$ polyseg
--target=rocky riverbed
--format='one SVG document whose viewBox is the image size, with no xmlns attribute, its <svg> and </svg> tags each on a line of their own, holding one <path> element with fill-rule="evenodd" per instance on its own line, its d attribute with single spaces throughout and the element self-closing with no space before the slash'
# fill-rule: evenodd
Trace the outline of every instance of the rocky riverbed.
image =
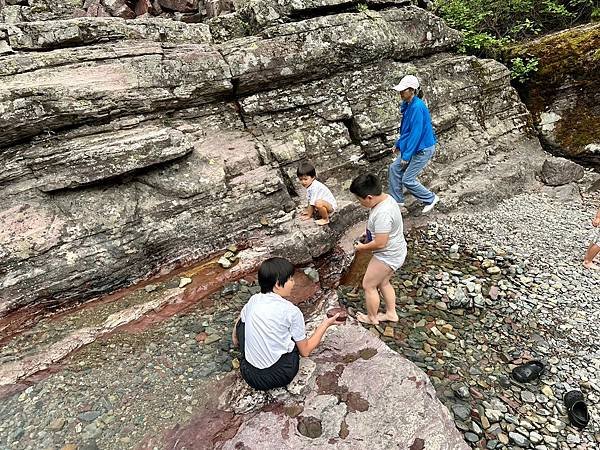
<svg viewBox="0 0 600 450">
<path fill-rule="evenodd" d="M 595 304 L 600 295 L 600 274 L 585 271 L 581 264 L 598 198 L 586 197 L 586 203 L 561 204 L 543 196 L 523 195 L 503 203 L 492 211 L 439 218 L 409 235 L 410 258 L 394 280 L 399 298 L 400 323 L 371 328 L 383 341 L 423 369 L 434 383 L 438 397 L 451 410 L 457 425 L 473 448 L 529 448 L 542 449 L 597 448 L 599 440 L 597 402 L 600 397 L 600 355 L 596 323 L 600 310 Z M 199 415 L 214 398 L 216 382 L 228 383 L 234 377 L 238 354 L 230 345 L 230 326 L 243 304 L 257 288 L 251 276 L 225 285 L 207 301 L 141 327 L 108 333 L 32 379 L 4 391 L 0 406 L 0 449 L 124 449 L 151 444 L 159 449 L 166 435 Z M 54 343 L 67 331 L 101 320 L 90 312 L 39 323 L 34 330 L 3 345 L 0 362 L 12 361 L 21 349 L 34 354 L 37 344 Z M 569 426 L 561 398 L 569 388 L 580 388 L 585 393 L 594 421 L 582 433 Z M 521 385 L 508 377 L 513 366 L 534 357 L 545 361 L 548 369 L 539 381 Z M 179 289 L 184 276 L 142 290 L 151 296 L 169 289 Z M 339 298 L 355 310 L 362 307 L 361 299 L 347 296 L 350 286 L 338 287 Z M 317 292 L 304 275 L 304 304 L 307 308 Z M 134 299 L 122 300 L 124 308 L 141 301 Z"/>
<path fill-rule="evenodd" d="M 373 330 L 390 346 L 414 362 L 429 374 L 440 399 L 453 413 L 457 426 L 474 448 L 533 448 L 537 449 L 598 448 L 600 441 L 598 400 L 600 396 L 600 336 L 595 325 L 599 320 L 600 274 L 583 269 L 581 263 L 591 230 L 591 222 L 599 198 L 587 197 L 585 205 L 557 203 L 544 196 L 524 195 L 505 202 L 491 212 L 453 216 L 430 224 L 426 230 L 413 233 L 407 262 L 394 281 L 399 297 L 398 311 L 401 318 L 398 324 L 383 323 Z M 581 389 L 587 397 L 593 421 L 582 433 L 570 426 L 562 400 L 563 393 L 571 389 Z M 545 361 L 547 370 L 538 381 L 521 385 L 510 378 L 510 371 L 516 365 L 533 358 Z M 348 288 L 342 288 L 341 297 L 352 306 L 362 307 L 362 300 L 347 297 Z"/>
</svg>

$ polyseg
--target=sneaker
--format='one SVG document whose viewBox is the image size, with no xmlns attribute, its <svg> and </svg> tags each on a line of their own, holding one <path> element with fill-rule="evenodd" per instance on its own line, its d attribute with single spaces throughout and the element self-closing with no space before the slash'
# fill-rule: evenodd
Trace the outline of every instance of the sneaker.
<svg viewBox="0 0 600 450">
<path fill-rule="evenodd" d="M 425 206 L 422 211 L 424 214 L 430 212 L 439 201 L 441 199 L 436 195 L 435 194 L 433 202 L 430 204 Z"/>
</svg>

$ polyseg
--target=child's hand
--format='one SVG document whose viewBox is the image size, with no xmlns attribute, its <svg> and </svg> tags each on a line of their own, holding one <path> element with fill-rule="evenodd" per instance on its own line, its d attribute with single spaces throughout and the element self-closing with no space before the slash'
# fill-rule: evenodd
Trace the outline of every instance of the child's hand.
<svg viewBox="0 0 600 450">
<path fill-rule="evenodd" d="M 592 225 L 595 227 L 600 227 L 600 217 L 595 217 L 592 221 Z"/>
<path fill-rule="evenodd" d="M 327 318 L 323 322 L 327 324 L 327 328 L 328 327 L 335 324 L 340 324 L 339 320 L 338 322 L 337 320 L 340 315 L 340 313 L 336 313 L 334 316 Z"/>
<path fill-rule="evenodd" d="M 300 218 L 304 221 L 312 219 L 310 215 L 306 213 L 302 213 Z"/>
<path fill-rule="evenodd" d="M 354 247 L 355 251 L 360 252 L 360 251 L 364 251 L 365 244 L 364 244 L 360 242 L 354 242 Z"/>
</svg>

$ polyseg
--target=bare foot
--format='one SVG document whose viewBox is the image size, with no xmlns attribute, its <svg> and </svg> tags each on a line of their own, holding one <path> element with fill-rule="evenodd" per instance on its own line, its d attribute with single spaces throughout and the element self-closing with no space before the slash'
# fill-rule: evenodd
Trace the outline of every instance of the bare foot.
<svg viewBox="0 0 600 450">
<path fill-rule="evenodd" d="M 595 270 L 600 270 L 600 266 L 590 261 L 584 261 L 583 265 L 584 265 L 585 268 Z"/>
<path fill-rule="evenodd" d="M 398 317 L 396 313 L 389 313 L 385 312 L 387 313 L 378 313 L 377 320 L 379 321 L 383 321 L 398 322 Z"/>
<path fill-rule="evenodd" d="M 320 219 L 315 221 L 316 224 L 321 226 L 325 225 L 329 223 L 329 220 L 327 219 Z"/>
<path fill-rule="evenodd" d="M 380 323 L 377 321 L 372 321 L 367 315 L 362 313 L 358 313 L 356 316 L 356 318 L 359 322 L 367 324 L 377 325 Z"/>
</svg>

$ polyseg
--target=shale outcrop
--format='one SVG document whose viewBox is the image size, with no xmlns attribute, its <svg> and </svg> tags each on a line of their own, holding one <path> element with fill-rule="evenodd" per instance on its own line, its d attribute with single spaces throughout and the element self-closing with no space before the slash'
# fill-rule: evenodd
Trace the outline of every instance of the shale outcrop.
<svg viewBox="0 0 600 450">
<path fill-rule="evenodd" d="M 67 306 L 115 290 L 156 273 L 219 252 L 232 243 L 266 247 L 301 264 L 331 249 L 347 227 L 365 216 L 347 191 L 350 180 L 360 172 L 373 171 L 384 177 L 399 122 L 399 96 L 390 87 L 409 72 L 420 77 L 441 145 L 424 178 L 444 198 L 440 206 L 448 210 L 471 204 L 488 204 L 538 186 L 534 176 L 545 158 L 536 138 L 531 136 L 531 117 L 509 84 L 509 72 L 501 63 L 451 53 L 461 36 L 432 14 L 406 2 L 369 3 L 357 9 L 357 2 L 271 2 L 256 0 L 238 5 L 235 12 L 195 23 L 145 16 L 131 21 L 116 17 L 73 17 L 69 2 L 52 2 L 53 14 L 29 20 L 23 6 L 0 3 L 5 23 L 0 23 L 0 139 L 0 318 L 22 308 L 45 310 Z M 323 228 L 295 219 L 304 194 L 295 178 L 296 164 L 309 158 L 337 197 L 341 207 L 330 226 Z M 18 21 L 6 19 L 20 6 Z"/>
</svg>

